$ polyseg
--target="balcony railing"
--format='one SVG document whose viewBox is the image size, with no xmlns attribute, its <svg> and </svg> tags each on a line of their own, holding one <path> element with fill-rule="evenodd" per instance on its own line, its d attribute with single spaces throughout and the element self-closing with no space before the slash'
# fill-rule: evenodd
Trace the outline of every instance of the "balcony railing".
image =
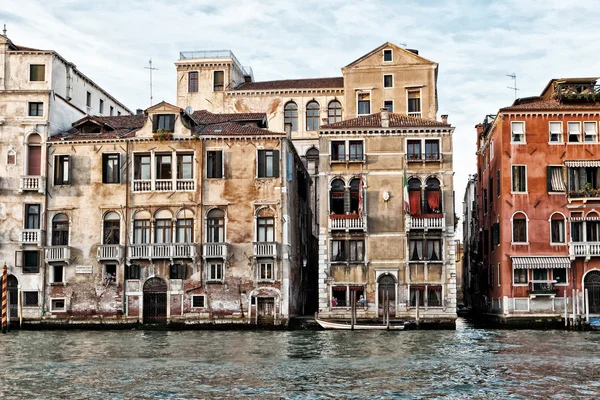
<svg viewBox="0 0 600 400">
<path fill-rule="evenodd" d="M 195 191 L 195 179 L 177 179 L 175 180 L 171 179 L 141 180 L 137 180 L 133 180 L 133 192 L 167 191 L 173 191 L 175 186 L 175 190 L 180 191 Z"/>
<path fill-rule="evenodd" d="M 442 161 L 442 154 L 440 153 L 407 153 L 406 157 L 406 161 L 410 163 L 413 162 L 438 162 Z"/>
<path fill-rule="evenodd" d="M 176 182 L 176 190 L 179 191 L 194 191 L 195 189 L 195 180 L 191 179 L 178 179 Z"/>
<path fill-rule="evenodd" d="M 414 229 L 445 229 L 445 215 L 442 213 L 438 214 L 416 215 L 408 215 L 406 221 L 406 226 L 407 230 Z"/>
<path fill-rule="evenodd" d="M 123 247 L 120 245 L 99 245 L 97 252 L 97 256 L 98 260 L 113 260 L 118 261 L 122 260 L 123 256 Z"/>
<path fill-rule="evenodd" d="M 172 191 L 173 189 L 172 183 L 173 184 L 172 180 L 157 179 L 159 180 L 155 180 L 155 190 L 158 191 Z"/>
<path fill-rule="evenodd" d="M 589 190 L 568 191 L 568 197 L 571 198 L 600 198 L 600 189 L 591 189 Z"/>
<path fill-rule="evenodd" d="M 45 256 L 46 262 L 68 262 L 70 259 L 70 246 L 52 246 L 46 248 Z"/>
<path fill-rule="evenodd" d="M 136 192 L 148 192 L 152 191 L 152 181 L 150 180 L 133 180 L 133 191 Z"/>
<path fill-rule="evenodd" d="M 577 257 L 586 257 L 586 259 L 596 256 L 600 256 L 600 242 L 569 242 L 570 253 L 571 259 L 575 259 Z"/>
<path fill-rule="evenodd" d="M 530 296 L 534 297 L 538 295 L 554 296 L 557 294 L 558 290 L 554 288 L 555 280 L 531 280 L 530 283 L 530 289 L 526 291 Z"/>
<path fill-rule="evenodd" d="M 37 191 L 40 193 L 44 193 L 45 189 L 45 181 L 42 176 L 21 176 L 19 184 L 19 192 L 28 191 Z"/>
<path fill-rule="evenodd" d="M 420 112 L 408 112 L 407 115 L 411 117 L 422 118 L 422 113 Z"/>
<path fill-rule="evenodd" d="M 330 162 L 331 164 L 338 163 L 364 163 L 366 160 L 366 154 L 362 153 L 360 154 L 341 154 L 331 155 L 330 158 Z"/>
<path fill-rule="evenodd" d="M 129 259 L 162 259 L 185 258 L 194 258 L 196 255 L 195 245 L 193 244 L 169 243 L 171 244 L 134 244 L 129 246 L 127 255 Z"/>
<path fill-rule="evenodd" d="M 21 245 L 26 244 L 34 244 L 41 247 L 42 243 L 42 230 L 38 229 L 25 229 L 20 232 L 19 237 L 19 242 Z"/>
<path fill-rule="evenodd" d="M 254 246 L 254 257 L 277 257 L 277 242 L 255 242 L 253 248 Z"/>
<path fill-rule="evenodd" d="M 329 216 L 329 230 L 366 230 L 367 226 L 366 220 L 367 222 L 366 216 L 362 216 L 354 214 L 345 215 L 341 214 L 333 214 Z"/>
<path fill-rule="evenodd" d="M 203 258 L 222 258 L 226 259 L 228 254 L 228 250 L 227 243 L 203 243 Z"/>
</svg>

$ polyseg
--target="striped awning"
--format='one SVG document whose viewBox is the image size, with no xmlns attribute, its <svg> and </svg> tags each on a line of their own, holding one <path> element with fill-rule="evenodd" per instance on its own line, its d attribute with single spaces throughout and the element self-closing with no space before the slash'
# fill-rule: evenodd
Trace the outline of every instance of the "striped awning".
<svg viewBox="0 0 600 400">
<path fill-rule="evenodd" d="M 600 167 L 600 160 L 568 160 L 564 162 L 567 167 Z"/>
<path fill-rule="evenodd" d="M 571 264 L 571 259 L 567 256 L 513 256 L 511 258 L 514 268 L 519 269 L 535 269 L 558 268 L 570 268 Z"/>
</svg>

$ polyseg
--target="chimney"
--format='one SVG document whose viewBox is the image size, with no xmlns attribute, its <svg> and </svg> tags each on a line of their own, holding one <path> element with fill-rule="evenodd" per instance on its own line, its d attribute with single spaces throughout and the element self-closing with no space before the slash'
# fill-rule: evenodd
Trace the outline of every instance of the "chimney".
<svg viewBox="0 0 600 400">
<path fill-rule="evenodd" d="M 406 49 L 409 51 L 417 55 L 419 55 L 419 51 L 416 49 Z"/>
<path fill-rule="evenodd" d="M 386 108 L 381 108 L 380 110 L 381 126 L 384 128 L 388 128 L 389 126 L 389 110 Z"/>
<path fill-rule="evenodd" d="M 480 123 L 475 126 L 477 133 L 478 136 L 482 134 L 483 132 L 483 128 L 484 128 L 483 124 Z"/>
<path fill-rule="evenodd" d="M 448 115 L 441 115 L 441 122 L 445 124 L 448 124 Z"/>
<path fill-rule="evenodd" d="M 145 112 L 143 110 L 138 108 L 137 110 L 136 108 L 136 115 L 141 115 Z"/>
</svg>

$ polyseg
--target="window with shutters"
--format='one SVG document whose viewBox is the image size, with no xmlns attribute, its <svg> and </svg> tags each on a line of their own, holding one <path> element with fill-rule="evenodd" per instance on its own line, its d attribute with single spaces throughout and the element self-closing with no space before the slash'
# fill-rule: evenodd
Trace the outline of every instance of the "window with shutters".
<svg viewBox="0 0 600 400">
<path fill-rule="evenodd" d="M 30 273 L 39 273 L 41 258 L 40 252 L 36 250 L 26 250 L 24 251 L 19 251 L 15 252 L 15 266 L 21 266 L 23 274 Z"/>
<path fill-rule="evenodd" d="M 196 71 L 192 71 L 188 73 L 188 92 L 198 92 L 198 72 Z"/>
<path fill-rule="evenodd" d="M 172 279 L 186 279 L 187 277 L 187 266 L 184 264 L 172 264 L 170 265 L 170 269 L 169 278 Z"/>
<path fill-rule="evenodd" d="M 492 224 L 492 245 L 495 246 L 499 245 L 500 243 L 500 225 L 499 223 L 496 223 Z"/>
<path fill-rule="evenodd" d="M 68 185 L 71 183 L 70 178 L 70 155 L 56 155 L 54 159 L 55 159 L 54 168 L 54 185 Z"/>
<path fill-rule="evenodd" d="M 552 213 L 550 220 L 550 227 L 551 235 L 550 240 L 551 244 L 566 244 L 566 228 L 565 219 L 563 215 L 559 213 Z"/>
<path fill-rule="evenodd" d="M 45 65 L 43 64 L 32 64 L 30 65 L 30 69 L 29 80 L 32 81 L 45 81 Z"/>
<path fill-rule="evenodd" d="M 552 121 L 550 122 L 549 123 L 549 142 L 552 143 L 562 143 L 563 139 L 562 124 L 562 122 L 558 121 Z"/>
<path fill-rule="evenodd" d="M 279 150 L 258 150 L 258 168 L 257 178 L 275 178 L 279 177 Z"/>
<path fill-rule="evenodd" d="M 207 152 L 207 178 L 223 178 L 223 152 L 220 150 L 212 150 Z"/>
<path fill-rule="evenodd" d="M 224 91 L 224 71 L 214 71 L 213 74 L 213 91 L 217 92 L 218 91 Z"/>
<path fill-rule="evenodd" d="M 174 132 L 174 127 L 175 115 L 171 114 L 160 114 L 154 116 L 156 123 L 156 129 L 153 129 L 153 132 L 162 131 Z"/>
<path fill-rule="evenodd" d="M 500 174 L 500 170 L 497 170 L 496 173 L 496 195 L 499 197 L 501 193 L 501 185 Z"/>
<path fill-rule="evenodd" d="M 566 188 L 563 176 L 563 166 L 547 166 L 546 169 L 547 191 L 553 193 L 564 193 L 566 190 Z"/>
<path fill-rule="evenodd" d="M 120 183 L 121 179 L 120 168 L 120 155 L 117 153 L 106 153 L 102 155 L 102 173 L 103 183 L 112 184 L 116 184 Z"/>
<path fill-rule="evenodd" d="M 512 226 L 513 230 L 512 235 L 512 243 L 527 243 L 528 239 L 527 218 L 525 214 L 521 212 L 518 212 L 513 215 L 512 222 Z"/>
<path fill-rule="evenodd" d="M 512 165 L 512 193 L 526 193 L 527 191 L 526 165 Z"/>
<path fill-rule="evenodd" d="M 525 143 L 525 122 L 519 121 L 515 121 L 511 122 L 511 143 L 522 144 L 520 143 Z"/>
<path fill-rule="evenodd" d="M 568 142 L 571 143 L 575 143 L 582 142 L 581 137 L 581 123 L 579 122 L 568 122 Z"/>
</svg>

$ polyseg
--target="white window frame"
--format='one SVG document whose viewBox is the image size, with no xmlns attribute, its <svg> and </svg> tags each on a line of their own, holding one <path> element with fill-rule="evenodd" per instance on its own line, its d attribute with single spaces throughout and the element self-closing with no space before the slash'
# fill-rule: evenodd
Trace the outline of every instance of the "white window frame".
<svg viewBox="0 0 600 400">
<path fill-rule="evenodd" d="M 73 162 L 71 154 L 63 153 L 56 153 L 52 155 L 53 157 L 53 163 L 52 178 L 53 186 L 72 186 L 72 162 Z M 55 177 L 56 179 L 56 173 L 55 171 L 57 167 L 57 160 L 63 156 L 68 156 L 69 158 L 67 174 L 68 178 L 68 183 L 57 183 Z M 63 173 L 64 176 L 64 170 Z"/>
<path fill-rule="evenodd" d="M 274 260 L 258 260 L 257 263 L 257 280 L 260 282 L 274 282 L 275 280 L 276 273 L 275 268 L 275 264 Z M 263 278 L 262 275 L 262 266 L 264 265 L 271 265 L 271 271 L 272 277 L 270 278 Z"/>
<path fill-rule="evenodd" d="M 408 87 L 410 88 L 406 88 L 406 95 L 405 93 L 406 99 L 406 115 L 410 116 L 409 105 L 409 92 L 418 90 L 419 92 L 419 102 L 420 106 L 419 107 L 420 109 L 419 114 L 420 112 L 422 118 L 423 114 L 422 93 L 422 89 L 421 87 L 417 88 L 413 87 Z M 411 113 L 415 114 L 415 111 Z"/>
<path fill-rule="evenodd" d="M 39 291 L 37 290 L 21 290 L 22 302 L 22 307 L 25 308 L 37 308 L 41 307 L 40 304 L 40 300 L 41 296 Z M 30 293 L 29 292 L 33 293 L 37 293 L 37 304 L 35 305 L 30 305 L 26 304 L 25 300 L 26 296 L 26 293 Z"/>
<path fill-rule="evenodd" d="M 221 261 L 207 261 L 207 282 L 220 283 L 224 282 L 224 263 Z M 216 278 L 212 276 L 213 269 L 212 267 L 214 266 L 219 266 L 221 270 L 221 278 Z"/>
<path fill-rule="evenodd" d="M 207 179 L 214 179 L 218 180 L 221 179 L 225 180 L 225 149 L 221 147 L 207 147 L 206 150 L 205 156 L 206 160 L 205 167 L 205 172 L 204 177 Z M 208 178 L 208 158 L 207 156 L 209 151 L 219 151 L 222 153 L 221 158 L 221 167 L 222 177 L 220 178 Z M 257 161 L 256 167 L 258 171 L 258 159 Z M 196 168 L 196 164 L 194 161 L 194 169 Z"/>
<path fill-rule="evenodd" d="M 389 73 L 387 74 L 383 74 L 382 87 L 385 89 L 393 89 L 394 87 L 394 74 Z M 391 86 L 385 86 L 385 82 L 386 76 L 391 76 L 391 81 L 392 79 Z"/>
<path fill-rule="evenodd" d="M 393 50 L 394 49 L 388 48 L 382 50 L 382 59 L 384 63 L 391 63 L 394 61 L 394 57 Z M 390 61 L 386 61 L 385 58 L 385 52 L 388 51 L 389 51 L 391 55 L 391 59 Z"/>
<path fill-rule="evenodd" d="M 525 287 L 529 286 L 530 278 L 529 269 L 525 269 L 527 277 L 527 282 L 525 283 L 515 283 L 515 276 L 514 278 L 516 268 L 513 266 L 512 270 L 513 269 L 511 278 L 511 282 L 513 287 Z"/>
<path fill-rule="evenodd" d="M 212 73 L 212 84 L 211 91 L 214 92 L 225 92 L 225 86 L 226 88 L 225 81 L 225 70 L 213 70 Z M 223 90 L 221 91 L 216 91 L 214 90 L 215 86 L 215 72 L 223 72 Z M 200 75 L 199 73 L 198 80 L 198 91 L 200 91 Z"/>
<path fill-rule="evenodd" d="M 529 229 L 529 219 L 526 213 L 522 211 L 516 211 L 511 217 L 510 222 L 511 220 L 511 244 L 514 245 L 530 245 L 529 240 L 530 236 Z M 526 230 L 526 237 L 527 241 L 525 242 L 515 242 L 514 239 L 514 216 L 517 214 L 522 214 L 525 216 Z"/>
<path fill-rule="evenodd" d="M 489 161 L 491 162 L 493 160 L 494 156 L 494 141 L 492 140 L 490 141 L 489 152 L 490 156 Z"/>
<path fill-rule="evenodd" d="M 562 246 L 566 246 L 567 244 L 567 228 L 566 230 L 567 223 L 567 219 L 563 213 L 559 212 L 553 212 L 550 216 L 548 221 L 549 223 L 549 242 L 551 245 Z M 552 239 L 552 217 L 556 214 L 560 215 L 562 216 L 563 226 L 563 236 L 564 242 L 553 242 Z"/>
<path fill-rule="evenodd" d="M 206 296 L 203 294 L 199 294 L 201 295 L 192 295 L 190 301 L 190 307 L 193 309 L 199 309 L 206 308 Z M 195 297 L 199 297 L 203 298 L 203 306 L 194 306 L 194 298 L 197 298 Z"/>
<path fill-rule="evenodd" d="M 559 192 L 546 192 L 550 195 L 565 195 L 568 191 L 568 182 L 564 182 L 565 186 L 565 191 Z M 547 167 L 552 167 L 561 168 L 561 169 L 566 166 L 563 165 L 557 164 L 548 164 Z M 562 170 L 561 173 L 562 175 Z"/>
<path fill-rule="evenodd" d="M 356 96 L 355 100 L 356 108 L 356 114 L 357 116 L 364 115 L 370 115 L 372 112 L 372 90 L 368 89 L 369 90 L 356 90 Z M 369 113 L 367 114 L 359 114 L 359 95 L 362 94 L 368 94 L 369 96 Z"/>
<path fill-rule="evenodd" d="M 526 125 L 525 121 L 511 121 L 511 138 L 510 143 L 513 144 L 526 144 Z M 514 140 L 515 136 L 513 126 L 517 124 L 521 124 L 523 128 L 523 132 L 516 135 L 522 135 L 522 141 L 516 141 Z"/>
<path fill-rule="evenodd" d="M 497 286 L 500 287 L 501 285 L 501 274 L 500 276 L 501 270 L 501 264 L 502 263 L 498 262 L 497 267 Z"/>
<path fill-rule="evenodd" d="M 548 139 L 548 143 L 551 145 L 563 144 L 564 142 L 564 134 L 563 125 L 562 121 L 549 121 L 548 124 L 548 130 L 549 134 Z M 552 136 L 552 132 L 551 128 L 553 124 L 560 124 L 560 128 L 559 141 L 553 141 L 551 140 Z"/>
<path fill-rule="evenodd" d="M 102 281 L 105 286 L 106 284 L 105 280 L 106 274 L 106 269 L 107 265 L 114 265 L 115 267 L 115 273 L 114 275 L 112 284 L 117 285 L 119 284 L 118 276 L 119 276 L 118 272 L 119 268 L 119 263 L 115 262 L 109 262 L 105 263 L 102 263 Z M 152 230 L 153 232 L 154 228 L 153 222 L 151 222 L 151 232 Z"/>
<path fill-rule="evenodd" d="M 50 311 L 53 312 L 66 312 L 66 298 L 62 297 L 63 298 L 50 298 Z M 63 308 L 54 308 L 54 301 L 58 301 L 56 300 L 61 301 L 62 299 L 64 306 Z"/>
<path fill-rule="evenodd" d="M 427 141 L 438 141 L 439 155 L 439 159 L 434 161 L 442 161 L 442 147 L 441 138 L 434 137 L 426 138 L 410 137 L 406 137 L 405 140 L 404 147 L 405 159 L 409 153 L 407 152 L 408 146 L 408 141 L 421 141 L 421 148 L 420 161 L 426 161 L 425 154 L 426 154 L 425 147 Z M 440 179 L 440 188 L 442 185 Z M 437 177 L 439 181 L 439 177 L 435 176 Z M 485 161 L 484 164 L 485 166 Z"/>
<path fill-rule="evenodd" d="M 584 143 L 594 143 L 598 141 L 598 126 L 596 121 L 584 121 L 583 124 L 583 128 Z M 591 123 L 594 128 L 594 133 L 590 135 L 587 134 L 587 132 L 586 125 Z M 592 137 L 593 139 L 594 140 L 586 141 L 587 137 Z"/>
<path fill-rule="evenodd" d="M 53 264 L 51 266 L 51 274 L 50 279 L 51 279 L 50 283 L 51 287 L 52 285 L 57 286 L 61 286 L 65 285 L 66 269 L 66 265 L 62 264 L 59 266 L 62 266 L 62 272 L 61 281 L 59 282 L 56 281 L 55 268 L 55 267 L 59 265 Z"/>
<path fill-rule="evenodd" d="M 567 124 L 567 143 L 571 144 L 575 143 L 575 144 L 579 143 L 580 144 L 584 143 L 583 138 L 582 125 L 580 121 L 568 121 Z M 569 141 L 569 137 L 571 136 L 570 130 L 570 126 L 578 126 L 578 129 L 579 133 L 578 134 L 579 140 L 580 141 L 574 142 Z"/>
<path fill-rule="evenodd" d="M 527 165 L 523 164 L 511 164 L 511 194 L 527 194 L 528 192 L 528 180 Z M 515 191 L 514 188 L 514 175 L 513 177 L 514 171 L 514 167 L 524 167 L 525 169 L 525 190 L 523 191 Z"/>
</svg>

